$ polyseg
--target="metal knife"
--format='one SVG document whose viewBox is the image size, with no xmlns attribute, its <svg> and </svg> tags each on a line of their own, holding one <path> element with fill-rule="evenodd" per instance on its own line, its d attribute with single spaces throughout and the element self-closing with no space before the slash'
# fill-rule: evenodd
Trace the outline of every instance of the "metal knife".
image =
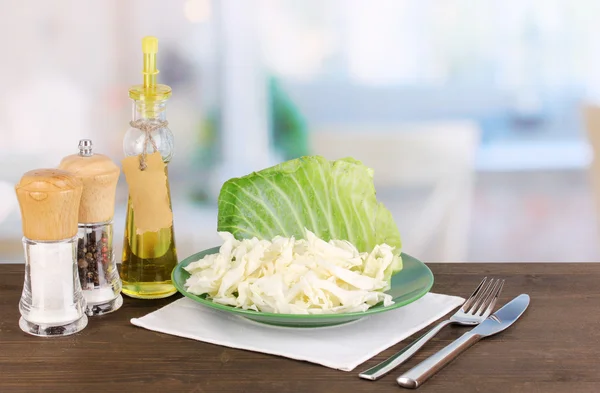
<svg viewBox="0 0 600 393">
<path fill-rule="evenodd" d="M 396 379 L 398 383 L 401 387 L 413 389 L 418 387 L 458 356 L 458 355 L 483 338 L 493 335 L 502 331 L 509 327 L 521 316 L 528 306 L 530 301 L 529 295 L 525 294 L 521 294 L 512 300 L 497 311 L 476 327 L 463 335 L 453 342 L 435 354 L 431 356 Z"/>
</svg>

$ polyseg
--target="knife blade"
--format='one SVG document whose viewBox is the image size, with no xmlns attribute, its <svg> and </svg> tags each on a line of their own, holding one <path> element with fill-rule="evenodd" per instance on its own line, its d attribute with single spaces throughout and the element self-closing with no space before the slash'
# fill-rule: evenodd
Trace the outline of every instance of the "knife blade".
<svg viewBox="0 0 600 393">
<path fill-rule="evenodd" d="M 471 330 L 471 334 L 477 334 L 486 337 L 499 333 L 509 327 L 523 314 L 530 302 L 530 297 L 526 294 L 521 294 L 515 298 L 491 315 L 484 321 L 475 328 Z"/>
<path fill-rule="evenodd" d="M 456 340 L 435 354 L 431 356 L 397 378 L 397 381 L 400 386 L 413 389 L 418 387 L 453 360 L 461 353 L 474 344 L 483 338 L 496 334 L 508 328 L 522 315 L 529 305 L 530 299 L 529 295 L 525 294 L 521 294 L 515 298 L 491 315 L 483 322 L 476 327 L 464 334 Z"/>
</svg>

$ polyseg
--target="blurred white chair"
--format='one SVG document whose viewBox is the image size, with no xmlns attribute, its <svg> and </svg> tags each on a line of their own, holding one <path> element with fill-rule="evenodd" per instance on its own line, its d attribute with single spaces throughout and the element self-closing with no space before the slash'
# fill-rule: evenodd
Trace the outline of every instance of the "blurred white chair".
<svg viewBox="0 0 600 393">
<path fill-rule="evenodd" d="M 600 226 L 600 106 L 588 104 L 584 106 L 583 111 L 588 140 L 592 149 L 592 161 L 589 168 L 590 178 L 593 189 L 594 197 L 594 202 L 596 213 L 596 218 L 599 228 Z"/>
<path fill-rule="evenodd" d="M 2 181 L 0 181 L 0 223 L 6 219 L 6 218 L 12 211 L 18 207 L 14 186 L 10 183 Z"/>
<path fill-rule="evenodd" d="M 350 156 L 361 161 L 375 171 L 374 180 L 379 199 L 391 210 L 401 232 L 404 251 L 432 261 L 455 262 L 466 261 L 467 256 L 474 180 L 474 161 L 480 135 L 477 125 L 469 121 L 385 125 L 333 125 L 313 129 L 310 136 L 312 152 L 330 159 L 336 159 Z M 423 189 L 430 190 L 418 208 L 402 206 L 402 190 Z"/>
</svg>

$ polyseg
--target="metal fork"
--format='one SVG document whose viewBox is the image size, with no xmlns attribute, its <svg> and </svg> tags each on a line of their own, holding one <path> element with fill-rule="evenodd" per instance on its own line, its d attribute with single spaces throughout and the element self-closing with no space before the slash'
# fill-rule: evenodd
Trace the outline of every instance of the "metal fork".
<svg viewBox="0 0 600 393">
<path fill-rule="evenodd" d="M 490 315 L 494 308 L 505 281 L 500 279 L 494 280 L 493 278 L 488 281 L 486 276 L 458 311 L 447 320 L 443 321 L 417 340 L 383 362 L 359 374 L 359 377 L 368 380 L 377 380 L 397 367 L 405 362 L 410 358 L 443 328 L 450 324 L 471 325 L 469 326 L 477 325 L 483 321 Z"/>
</svg>

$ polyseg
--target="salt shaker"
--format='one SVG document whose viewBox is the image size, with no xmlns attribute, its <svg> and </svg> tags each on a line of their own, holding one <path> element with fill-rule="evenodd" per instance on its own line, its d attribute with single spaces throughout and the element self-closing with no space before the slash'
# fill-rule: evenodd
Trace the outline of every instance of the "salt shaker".
<svg viewBox="0 0 600 393">
<path fill-rule="evenodd" d="M 19 306 L 21 317 L 18 324 L 24 332 L 38 336 L 63 336 L 75 333 L 85 328 L 88 320 L 85 313 L 86 303 L 77 274 L 76 249 L 78 211 L 82 192 L 82 182 L 70 173 L 56 169 L 40 169 L 25 173 L 15 188 L 21 211 L 25 260 L 25 279 Z"/>
<path fill-rule="evenodd" d="M 78 216 L 77 253 L 77 265 L 79 278 L 87 304 L 87 316 L 101 315 L 114 311 L 120 308 L 123 302 L 121 294 L 122 285 L 117 268 L 113 248 L 113 222 L 116 188 L 120 172 L 120 168 L 106 156 L 92 152 L 92 141 L 88 139 L 79 141 L 79 153 L 65 157 L 60 163 L 59 168 L 68 171 L 78 178 L 84 184 Z"/>
</svg>

